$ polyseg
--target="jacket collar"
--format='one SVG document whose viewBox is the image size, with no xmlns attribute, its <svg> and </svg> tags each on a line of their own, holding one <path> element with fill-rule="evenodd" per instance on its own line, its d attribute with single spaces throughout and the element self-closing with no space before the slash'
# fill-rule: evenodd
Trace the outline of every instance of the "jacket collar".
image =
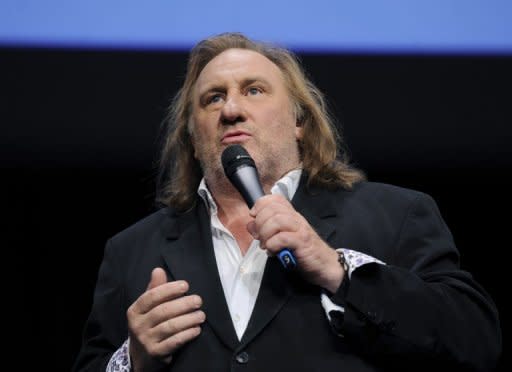
<svg viewBox="0 0 512 372">
<path fill-rule="evenodd" d="M 168 209 L 169 223 L 165 228 L 166 241 L 162 248 L 162 254 L 174 280 L 183 279 L 189 282 L 190 292 L 200 295 L 203 300 L 203 306 L 208 324 L 226 346 L 233 350 L 241 349 L 262 331 L 265 327 L 278 313 L 293 294 L 292 280 L 296 276 L 285 271 L 277 259 L 273 258 L 268 259 L 254 310 L 242 340 L 239 342 L 230 317 L 218 272 L 211 237 L 210 219 L 204 203 L 198 203 L 192 210 L 180 214 Z M 306 188 L 304 175 L 292 201 L 294 208 L 305 217 L 321 237 L 328 242 L 335 232 L 335 228 L 331 220 L 337 216 L 336 207 L 333 203 L 332 192 L 318 188 Z"/>
</svg>

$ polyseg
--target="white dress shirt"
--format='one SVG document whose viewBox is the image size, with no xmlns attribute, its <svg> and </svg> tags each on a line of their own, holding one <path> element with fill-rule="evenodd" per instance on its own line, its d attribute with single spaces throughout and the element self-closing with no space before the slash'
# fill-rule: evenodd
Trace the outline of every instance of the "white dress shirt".
<svg viewBox="0 0 512 372">
<path fill-rule="evenodd" d="M 231 232 L 223 226 L 219 219 L 217 206 L 203 179 L 200 184 L 198 192 L 206 204 L 210 215 L 212 236 L 215 256 L 223 289 L 233 324 L 240 341 L 250 319 L 260 287 L 266 262 L 268 257 L 265 251 L 259 248 L 259 240 L 253 240 L 246 254 L 242 255 L 241 250 Z M 271 194 L 280 194 L 290 201 L 297 190 L 302 171 L 298 168 L 289 172 L 271 188 Z"/>
</svg>

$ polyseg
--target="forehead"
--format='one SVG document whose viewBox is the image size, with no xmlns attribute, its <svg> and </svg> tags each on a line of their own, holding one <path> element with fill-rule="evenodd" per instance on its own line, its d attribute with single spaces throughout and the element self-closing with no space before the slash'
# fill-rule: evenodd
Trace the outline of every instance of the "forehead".
<svg viewBox="0 0 512 372">
<path fill-rule="evenodd" d="M 230 79 L 240 80 L 248 78 L 256 78 L 260 77 L 273 82 L 278 82 L 285 83 L 280 69 L 275 64 L 266 57 L 259 53 L 251 50 L 241 49 L 228 49 L 215 57 L 203 68 L 196 82 L 196 86 L 199 87 L 211 84 L 218 84 Z"/>
</svg>

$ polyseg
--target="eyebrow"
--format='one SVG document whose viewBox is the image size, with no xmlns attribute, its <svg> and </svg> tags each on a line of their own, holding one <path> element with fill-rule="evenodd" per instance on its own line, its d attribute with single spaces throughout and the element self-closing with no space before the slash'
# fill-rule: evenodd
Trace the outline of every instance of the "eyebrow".
<svg viewBox="0 0 512 372">
<path fill-rule="evenodd" d="M 242 80 L 242 84 L 240 84 L 244 87 L 260 82 L 267 86 L 271 86 L 270 82 L 265 78 L 264 77 L 260 77 L 256 76 L 258 77 L 245 78 L 247 79 Z"/>
<path fill-rule="evenodd" d="M 242 87 L 246 87 L 255 83 L 261 83 L 265 85 L 267 87 L 271 87 L 271 85 L 269 81 L 265 78 L 261 76 L 256 76 L 252 77 L 249 77 L 245 78 L 240 82 L 240 86 Z M 205 94 L 210 93 L 208 92 L 224 91 L 226 87 L 222 84 L 214 83 L 211 84 L 206 84 L 206 88 L 200 91 L 199 93 L 199 97 L 201 97 Z"/>
</svg>

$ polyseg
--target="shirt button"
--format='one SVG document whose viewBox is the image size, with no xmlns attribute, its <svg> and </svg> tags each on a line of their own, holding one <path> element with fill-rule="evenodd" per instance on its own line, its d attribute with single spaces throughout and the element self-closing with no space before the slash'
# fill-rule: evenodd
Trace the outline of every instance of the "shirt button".
<svg viewBox="0 0 512 372">
<path fill-rule="evenodd" d="M 239 270 L 241 274 L 243 274 L 247 271 L 246 270 L 245 266 L 241 265 Z"/>
<path fill-rule="evenodd" d="M 237 314 L 235 314 L 234 317 L 234 321 L 238 323 L 240 320 L 240 316 Z"/>
<path fill-rule="evenodd" d="M 249 356 L 247 352 L 242 352 L 238 354 L 237 354 L 235 358 L 238 363 L 242 364 L 246 364 L 249 360 Z"/>
</svg>

